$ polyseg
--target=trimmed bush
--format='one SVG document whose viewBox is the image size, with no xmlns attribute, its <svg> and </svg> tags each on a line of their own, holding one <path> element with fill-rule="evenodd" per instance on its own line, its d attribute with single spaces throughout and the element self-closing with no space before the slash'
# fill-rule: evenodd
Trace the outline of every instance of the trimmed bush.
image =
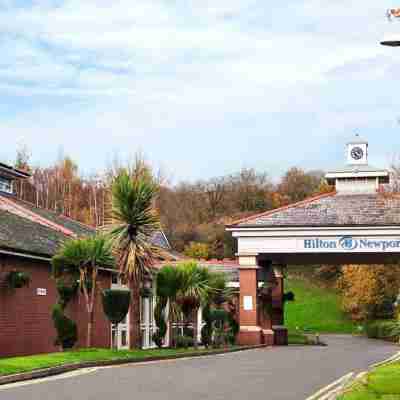
<svg viewBox="0 0 400 400">
<path fill-rule="evenodd" d="M 29 286 L 29 284 L 31 280 L 30 275 L 27 273 L 22 271 L 18 271 L 14 270 L 9 272 L 6 277 L 6 281 L 9 287 L 9 288 L 14 289 L 23 288 L 21 287 Z"/>
<path fill-rule="evenodd" d="M 167 300 L 163 298 L 159 298 L 155 307 L 154 313 L 154 317 L 158 330 L 153 334 L 152 338 L 155 344 L 160 348 L 164 345 L 164 339 L 167 332 L 167 325 L 165 321 L 165 309 L 167 304 Z"/>
<path fill-rule="evenodd" d="M 378 320 L 367 323 L 365 330 L 366 330 L 367 337 L 377 339 L 381 339 L 394 341 L 398 339 L 399 336 L 398 331 L 398 322 L 391 320 Z"/>
<path fill-rule="evenodd" d="M 283 295 L 283 302 L 291 302 L 295 300 L 295 294 L 291 291 L 288 292 Z"/>
<path fill-rule="evenodd" d="M 188 336 L 178 336 L 176 339 L 176 347 L 180 348 L 184 348 L 193 347 L 194 345 L 194 340 L 192 337 Z"/>
<path fill-rule="evenodd" d="M 62 307 L 64 310 L 67 305 L 74 297 L 77 294 L 79 286 L 79 283 L 76 281 L 69 285 L 61 278 L 59 279 L 58 279 L 56 283 L 56 287 L 59 297 L 59 303 Z"/>
<path fill-rule="evenodd" d="M 64 315 L 63 307 L 59 304 L 57 304 L 53 307 L 52 316 L 53 321 L 55 327 L 57 331 L 57 338 L 55 344 L 57 345 L 61 345 L 63 349 L 69 349 L 73 347 L 76 342 L 78 338 L 77 331 L 77 327 L 76 323 Z"/>
<path fill-rule="evenodd" d="M 110 322 L 114 324 L 118 324 L 123 321 L 129 310 L 130 304 L 131 294 L 129 290 L 123 290 L 107 289 L 102 292 L 102 299 L 103 309 L 106 315 Z"/>
</svg>

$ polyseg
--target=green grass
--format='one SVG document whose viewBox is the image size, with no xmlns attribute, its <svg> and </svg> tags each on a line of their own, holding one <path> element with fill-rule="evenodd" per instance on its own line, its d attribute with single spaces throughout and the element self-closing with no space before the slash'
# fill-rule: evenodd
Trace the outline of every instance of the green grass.
<svg viewBox="0 0 400 400">
<path fill-rule="evenodd" d="M 196 351 L 193 349 L 151 349 L 147 350 L 115 351 L 107 349 L 83 349 L 72 351 L 28 356 L 16 357 L 0 359 L 0 376 L 32 371 L 34 370 L 76 363 L 88 361 L 103 361 L 127 359 L 144 360 L 154 357 L 166 357 L 188 353 L 211 353 L 217 351 L 212 349 L 206 350 L 200 350 Z"/>
<path fill-rule="evenodd" d="M 332 289 L 322 288 L 300 279 L 290 278 L 285 280 L 285 292 L 289 291 L 293 291 L 295 295 L 295 302 L 286 302 L 285 309 L 285 324 L 290 332 L 295 332 L 298 328 L 302 331 L 307 331 L 323 333 L 352 333 L 354 330 L 354 324 L 345 315 L 340 308 L 340 296 Z"/>
<path fill-rule="evenodd" d="M 400 363 L 392 363 L 394 364 L 385 365 L 377 368 L 368 374 L 367 378 L 355 383 L 345 394 L 341 396 L 338 400 L 400 400 Z"/>
</svg>

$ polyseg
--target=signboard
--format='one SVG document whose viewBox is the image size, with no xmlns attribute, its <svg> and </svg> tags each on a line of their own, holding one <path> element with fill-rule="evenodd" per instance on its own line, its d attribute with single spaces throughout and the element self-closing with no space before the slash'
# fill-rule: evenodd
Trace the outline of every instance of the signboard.
<svg viewBox="0 0 400 400">
<path fill-rule="evenodd" d="M 246 311 L 252 311 L 253 309 L 253 300 L 252 296 L 243 296 L 243 309 Z"/>
<path fill-rule="evenodd" d="M 43 288 L 37 288 L 36 292 L 38 296 L 46 296 L 47 294 L 47 289 Z"/>
<path fill-rule="evenodd" d="M 395 235 L 386 236 L 382 235 L 361 236 L 348 234 L 331 236 L 321 234 L 313 236 L 309 235 L 294 235 L 290 233 L 286 237 L 281 234 L 279 237 L 239 237 L 238 244 L 239 254 L 262 253 L 278 253 L 283 254 L 287 253 L 291 254 L 300 253 L 400 253 L 400 236 L 397 231 Z"/>
<path fill-rule="evenodd" d="M 400 239 L 375 239 L 355 238 L 351 236 L 345 236 L 335 239 L 321 239 L 317 238 L 313 239 L 303 239 L 304 249 L 313 249 L 317 250 L 322 249 L 332 249 L 349 251 L 372 250 L 377 252 L 394 251 L 400 251 Z"/>
</svg>

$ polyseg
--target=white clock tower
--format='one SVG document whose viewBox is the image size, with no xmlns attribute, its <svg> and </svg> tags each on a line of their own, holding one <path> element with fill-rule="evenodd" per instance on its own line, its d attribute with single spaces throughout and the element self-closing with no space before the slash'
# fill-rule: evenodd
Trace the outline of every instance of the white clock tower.
<svg viewBox="0 0 400 400">
<path fill-rule="evenodd" d="M 389 183 L 389 171 L 373 167 L 368 164 L 368 142 L 356 135 L 354 139 L 346 144 L 346 153 L 347 163 L 344 167 L 328 172 L 325 177 L 329 185 L 334 185 L 337 193 L 343 195 L 366 194 L 372 194 L 378 191 L 381 184 L 385 184 Z"/>
<path fill-rule="evenodd" d="M 368 142 L 361 139 L 358 134 L 357 134 L 355 139 L 347 144 L 347 163 L 350 165 L 368 165 Z"/>
</svg>

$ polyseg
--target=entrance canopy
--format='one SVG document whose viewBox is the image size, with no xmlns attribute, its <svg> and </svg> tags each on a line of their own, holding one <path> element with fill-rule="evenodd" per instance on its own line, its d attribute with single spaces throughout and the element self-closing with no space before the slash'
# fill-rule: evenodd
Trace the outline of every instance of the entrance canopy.
<svg viewBox="0 0 400 400">
<path fill-rule="evenodd" d="M 257 256 L 260 260 L 265 259 L 282 264 L 330 263 L 334 264 L 349 263 L 380 263 L 393 262 L 393 257 L 400 254 L 400 196 L 384 192 L 382 184 L 389 183 L 389 172 L 369 166 L 367 157 L 368 144 L 357 137 L 356 140 L 347 145 L 348 165 L 342 168 L 326 174 L 327 181 L 336 189 L 332 192 L 312 197 L 300 202 L 243 219 L 227 227 L 238 240 L 238 257 L 248 262 L 248 257 Z"/>
<path fill-rule="evenodd" d="M 284 303 L 283 299 L 284 285 L 281 266 L 289 264 L 371 264 L 394 263 L 400 256 L 400 196 L 384 192 L 383 185 L 389 183 L 389 171 L 372 167 L 368 163 L 368 143 L 357 136 L 354 141 L 347 144 L 347 165 L 326 174 L 326 179 L 333 187 L 334 191 L 309 198 L 300 202 L 252 216 L 238 221 L 227 228 L 238 241 L 240 293 L 240 323 L 239 344 L 258 344 L 287 343 L 287 337 L 283 327 Z M 259 309 L 263 296 L 271 296 L 271 313 L 267 318 Z"/>
</svg>

